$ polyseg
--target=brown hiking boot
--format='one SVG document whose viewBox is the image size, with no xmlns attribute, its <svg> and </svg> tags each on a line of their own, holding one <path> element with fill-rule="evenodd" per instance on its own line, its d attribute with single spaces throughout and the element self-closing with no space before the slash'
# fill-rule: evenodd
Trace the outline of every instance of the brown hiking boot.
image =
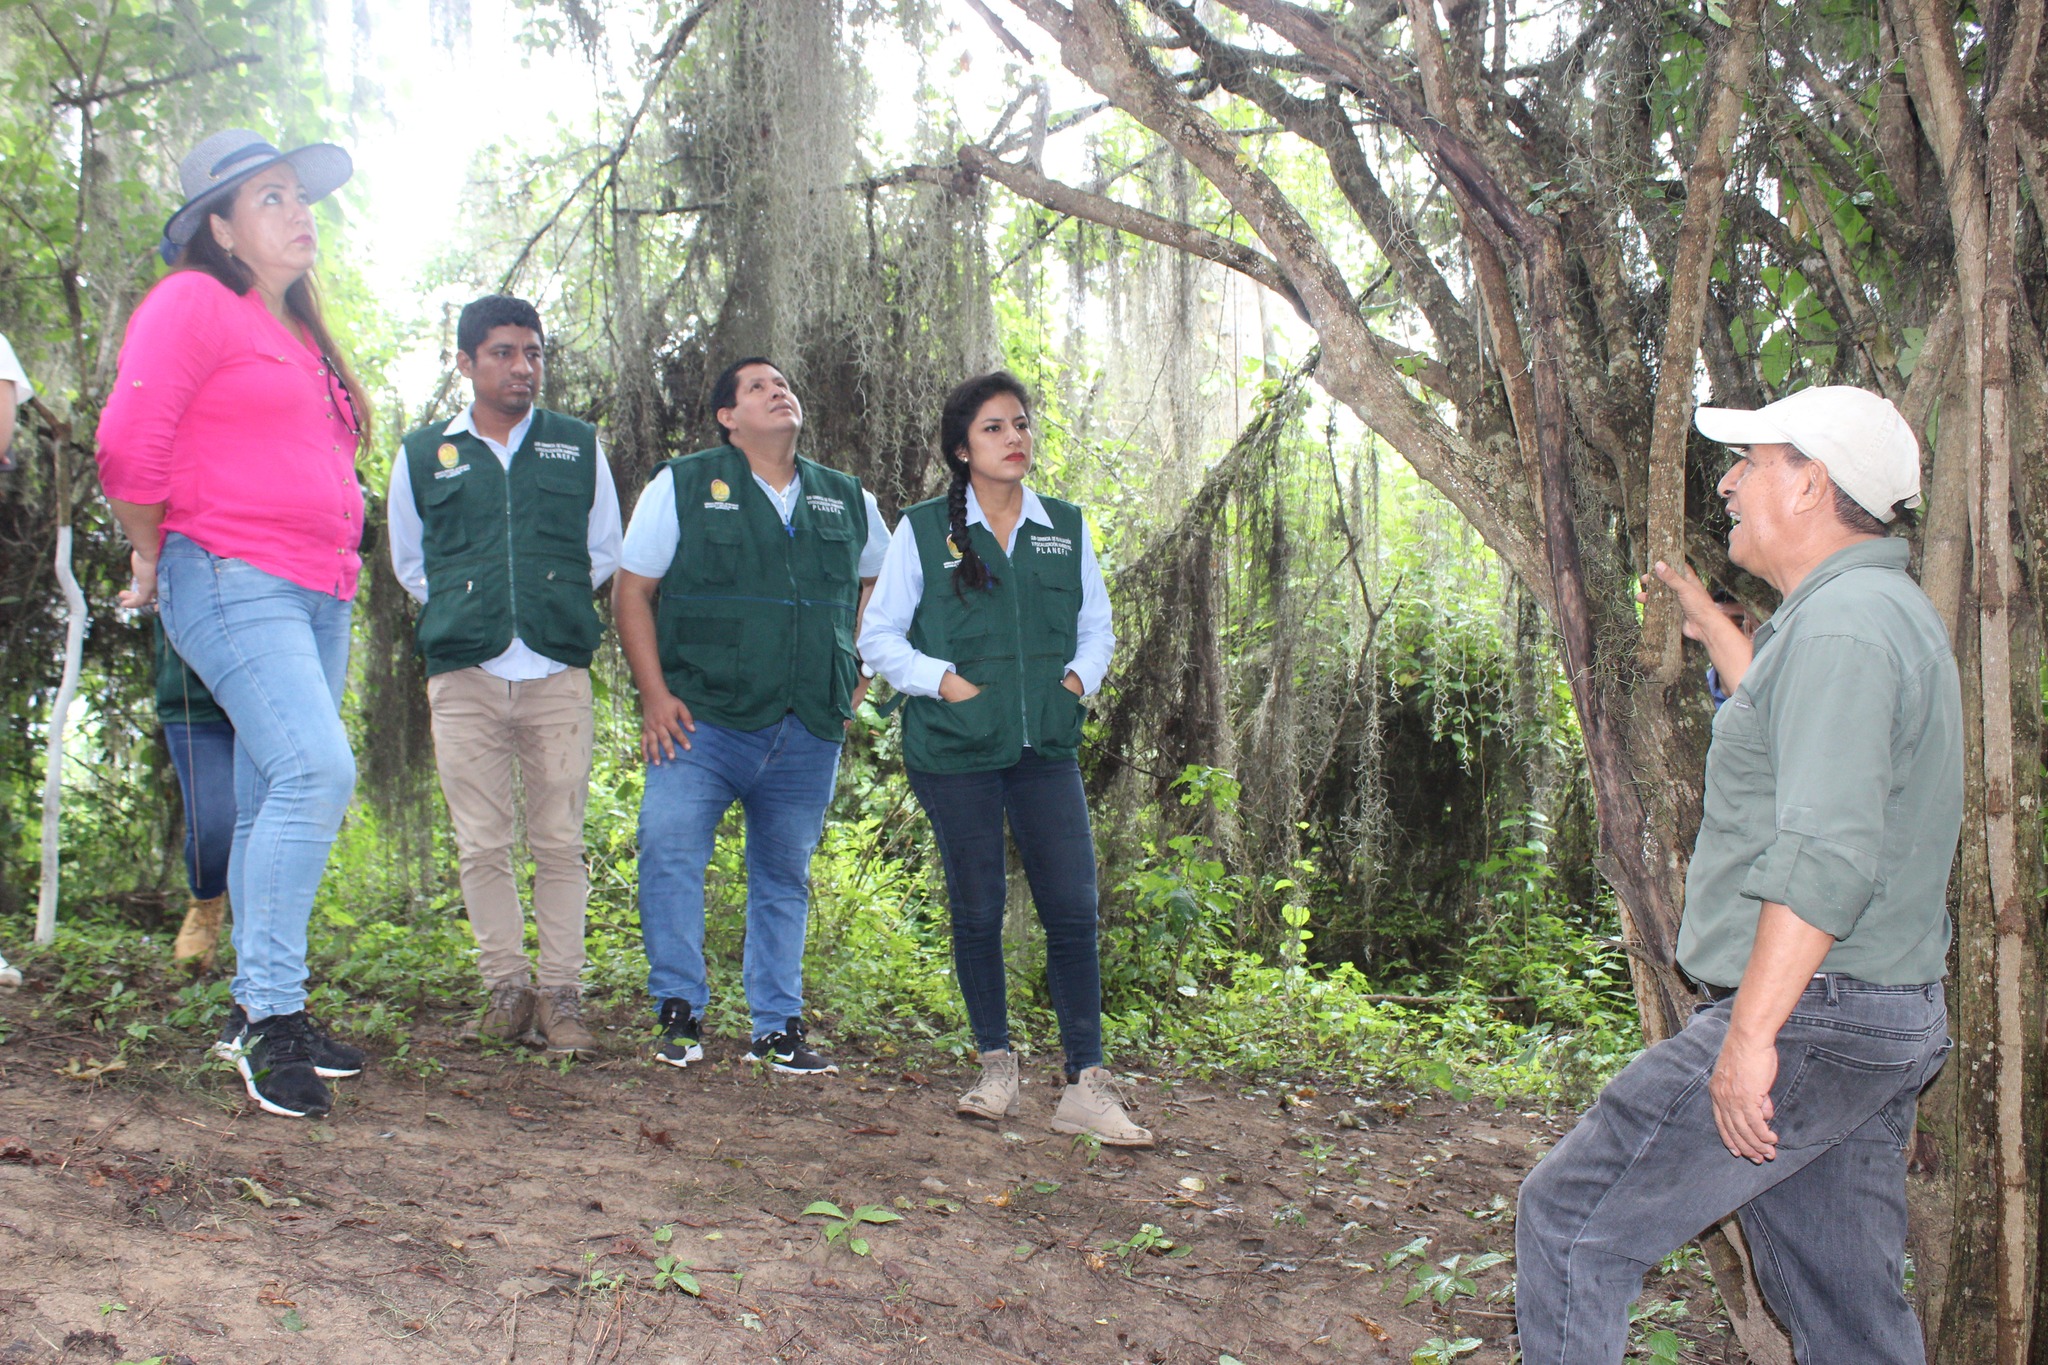
<svg viewBox="0 0 2048 1365">
<path fill-rule="evenodd" d="M 481 1015 L 464 1028 L 461 1036 L 466 1041 L 487 1041 L 499 1043 L 517 1043 L 534 1029 L 538 1007 L 538 997 L 534 987 L 527 981 L 513 978 L 498 983 L 490 989 L 488 1004 Z"/>
<path fill-rule="evenodd" d="M 224 893 L 209 899 L 191 901 L 172 948 L 174 962 L 192 965 L 202 971 L 211 971 L 215 962 L 218 941 L 226 907 L 226 897 Z"/>
<path fill-rule="evenodd" d="M 552 1054 L 581 1055 L 596 1052 L 597 1040 L 583 1022 L 579 988 L 573 985 L 540 988 L 536 1026 L 546 1039 L 546 1050 Z"/>
<path fill-rule="evenodd" d="M 1065 1134 L 1090 1134 L 1107 1146 L 1151 1147 L 1154 1141 L 1152 1132 L 1136 1124 L 1128 1117 L 1112 1073 L 1103 1066 L 1085 1068 L 1065 1088 L 1051 1125 L 1053 1131 Z"/>
</svg>

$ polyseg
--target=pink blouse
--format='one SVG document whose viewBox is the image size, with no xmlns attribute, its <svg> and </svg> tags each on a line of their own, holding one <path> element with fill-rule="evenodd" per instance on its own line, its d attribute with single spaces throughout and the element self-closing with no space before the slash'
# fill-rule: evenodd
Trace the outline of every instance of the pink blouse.
<svg viewBox="0 0 2048 1365">
<path fill-rule="evenodd" d="M 104 490 L 110 498 L 141 504 L 166 503 L 165 532 L 178 531 L 215 555 L 234 558 L 312 590 L 351 600 L 358 585 L 363 502 L 354 467 L 358 444 L 342 385 L 315 348 L 275 319 L 256 290 L 240 296 L 202 271 L 172 272 L 150 291 L 129 320 L 112 391 L 99 421 L 97 456 Z"/>
</svg>

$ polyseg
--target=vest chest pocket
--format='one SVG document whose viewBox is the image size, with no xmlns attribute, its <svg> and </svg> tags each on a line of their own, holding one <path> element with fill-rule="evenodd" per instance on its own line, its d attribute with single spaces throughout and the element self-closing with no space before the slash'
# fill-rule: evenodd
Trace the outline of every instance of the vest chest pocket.
<svg viewBox="0 0 2048 1365">
<path fill-rule="evenodd" d="M 535 482 L 543 503 L 535 519 L 543 540 L 587 546 L 587 526 L 592 487 L 579 462 L 545 460 L 540 462 Z"/>
<path fill-rule="evenodd" d="M 1039 646 L 1049 642 L 1063 663 L 1072 658 L 1078 640 L 1078 617 L 1081 605 L 1081 588 L 1079 583 L 1056 575 L 1041 576 L 1036 583 L 1036 601 L 1043 630 Z M 1027 641 L 1027 653 L 1040 652 Z"/>
<path fill-rule="evenodd" d="M 853 530 L 845 516 L 820 516 L 813 524 L 811 540 L 816 563 L 821 576 L 834 585 L 848 584 L 856 580 L 858 568 L 858 551 L 853 544 Z"/>
<path fill-rule="evenodd" d="M 736 579 L 743 554 L 744 534 L 740 512 L 705 510 L 697 514 L 694 540 L 695 562 L 687 565 L 688 575 L 700 582 L 710 584 L 732 584 Z"/>
<path fill-rule="evenodd" d="M 425 488 L 418 491 L 416 497 L 425 546 L 443 556 L 453 556 L 468 548 L 472 540 L 468 512 L 468 500 L 463 493 L 470 476 L 466 473 L 447 478 L 430 478 Z"/>
</svg>

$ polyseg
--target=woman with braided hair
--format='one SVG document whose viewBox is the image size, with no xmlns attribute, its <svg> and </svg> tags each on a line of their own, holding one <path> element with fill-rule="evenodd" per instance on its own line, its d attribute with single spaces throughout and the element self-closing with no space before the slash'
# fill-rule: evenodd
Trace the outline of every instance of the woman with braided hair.
<svg viewBox="0 0 2048 1365">
<path fill-rule="evenodd" d="M 1083 697 L 1101 684 L 1114 642 L 1107 594 L 1080 509 L 1027 488 L 1033 445 L 1029 393 L 1015 377 L 1001 370 L 963 383 L 947 398 L 940 417 L 940 450 L 952 476 L 947 495 L 909 508 L 896 529 L 858 640 L 864 661 L 906 695 L 903 745 L 909 780 L 934 829 L 948 885 L 955 965 L 980 1057 L 982 1076 L 957 1102 L 960 1115 L 1000 1120 L 1018 1111 L 1020 1081 L 1009 1037 L 1002 932 L 1006 895 L 1005 824 L 1018 850 L 1045 936 L 1048 987 L 1060 1029 L 1067 1083 L 1050 1126 L 1114 1145 L 1150 1146 L 1152 1134 L 1129 1119 L 1110 1071 L 1102 1065 L 1095 854 L 1077 761 Z"/>
</svg>

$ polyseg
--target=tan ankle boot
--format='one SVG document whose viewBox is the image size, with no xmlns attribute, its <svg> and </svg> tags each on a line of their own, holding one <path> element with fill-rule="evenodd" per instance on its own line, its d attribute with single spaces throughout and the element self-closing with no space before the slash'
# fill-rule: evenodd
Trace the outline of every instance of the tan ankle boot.
<svg viewBox="0 0 2048 1365">
<path fill-rule="evenodd" d="M 956 1112 L 961 1115 L 997 1120 L 1017 1114 L 1019 1105 L 1019 1075 L 1016 1057 L 1009 1049 L 980 1052 L 981 1076 L 978 1082 L 961 1096 L 956 1104 Z"/>
<path fill-rule="evenodd" d="M 1051 1125 L 1053 1131 L 1066 1134 L 1091 1134 L 1105 1145 L 1151 1147 L 1154 1140 L 1150 1131 L 1134 1123 L 1128 1116 L 1111 1071 L 1098 1066 L 1084 1069 L 1064 1090 Z"/>
<path fill-rule="evenodd" d="M 218 940 L 226 907 L 226 896 L 223 894 L 209 899 L 191 901 L 182 925 L 173 944 L 173 958 L 175 963 L 192 963 L 203 971 L 209 971 L 214 967 Z"/>
<path fill-rule="evenodd" d="M 597 1040 L 582 1021 L 579 989 L 573 985 L 540 988 L 536 1026 L 546 1039 L 546 1050 L 552 1054 L 587 1054 L 596 1051 Z"/>
</svg>

